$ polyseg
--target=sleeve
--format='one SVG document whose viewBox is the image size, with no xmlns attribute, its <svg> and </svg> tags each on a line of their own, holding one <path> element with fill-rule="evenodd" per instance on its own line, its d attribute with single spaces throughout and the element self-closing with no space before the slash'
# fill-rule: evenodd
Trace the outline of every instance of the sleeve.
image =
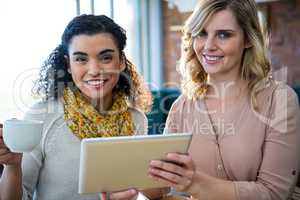
<svg viewBox="0 0 300 200">
<path fill-rule="evenodd" d="M 133 120 L 135 127 L 135 135 L 146 135 L 148 132 L 148 120 L 146 116 L 143 112 L 136 109 L 132 109 L 132 114 Z"/>
<path fill-rule="evenodd" d="M 32 152 L 24 153 L 23 152 L 22 165 L 22 177 L 23 193 L 22 200 L 31 200 L 32 198 L 38 181 L 40 169 L 41 169 L 43 161 L 42 145 L 42 141 Z M 25 114 L 23 118 L 23 119 L 30 120 L 36 120 L 45 121 L 46 113 L 46 108 L 43 103 L 38 103 L 31 107 Z"/>
<path fill-rule="evenodd" d="M 167 117 L 165 126 L 163 134 L 174 133 L 180 132 L 181 119 L 180 121 L 180 119 L 182 115 L 182 112 L 184 104 L 184 96 L 182 95 L 180 95 L 175 101 L 172 105 L 168 114 L 168 117 Z"/>
<path fill-rule="evenodd" d="M 256 181 L 254 182 L 234 182 L 237 199 L 242 200 L 284 200 L 291 196 L 295 186 L 299 171 L 300 134 L 299 123 L 299 107 L 296 93 L 290 87 L 284 86 L 286 87 L 280 87 L 275 90 L 272 96 L 271 108 L 269 112 L 268 124 L 267 126 L 263 149 L 263 157 Z"/>
<path fill-rule="evenodd" d="M 36 147 L 33 151 L 33 152 L 23 154 L 22 165 L 22 172 L 23 176 L 22 179 L 23 189 L 23 193 L 22 200 L 27 200 L 32 199 L 38 180 L 40 168 L 42 167 L 43 158 L 40 147 Z"/>
</svg>

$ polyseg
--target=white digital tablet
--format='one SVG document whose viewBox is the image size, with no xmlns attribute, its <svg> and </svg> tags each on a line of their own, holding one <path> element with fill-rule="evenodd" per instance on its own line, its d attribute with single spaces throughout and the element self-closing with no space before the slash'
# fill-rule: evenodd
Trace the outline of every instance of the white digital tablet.
<svg viewBox="0 0 300 200">
<path fill-rule="evenodd" d="M 189 145 L 192 135 L 189 133 L 175 133 L 177 134 L 159 135 L 127 136 L 104 138 L 95 138 L 83 139 L 81 142 L 79 179 L 79 193 L 84 194 L 97 193 L 102 192 L 117 191 L 130 188 L 144 189 L 149 188 L 155 188 L 164 186 L 163 184 L 159 184 L 148 177 L 147 173 L 149 168 L 150 161 L 154 159 L 161 159 L 165 158 L 166 154 L 170 152 L 187 153 Z"/>
</svg>

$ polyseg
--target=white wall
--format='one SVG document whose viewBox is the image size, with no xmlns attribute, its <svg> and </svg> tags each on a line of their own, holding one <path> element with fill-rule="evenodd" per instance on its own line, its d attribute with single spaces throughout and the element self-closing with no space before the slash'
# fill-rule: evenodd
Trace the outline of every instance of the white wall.
<svg viewBox="0 0 300 200">
<path fill-rule="evenodd" d="M 0 24 L 1 28 L 0 35 L 0 68 L 1 72 L 0 79 L 0 124 L 5 119 L 22 115 L 22 111 L 30 104 L 34 101 L 30 96 L 30 92 L 33 82 L 42 63 L 46 59 L 48 55 L 56 46 L 60 42 L 60 37 L 68 21 L 76 15 L 76 6 L 74 0 L 1 0 L 0 13 Z"/>
</svg>

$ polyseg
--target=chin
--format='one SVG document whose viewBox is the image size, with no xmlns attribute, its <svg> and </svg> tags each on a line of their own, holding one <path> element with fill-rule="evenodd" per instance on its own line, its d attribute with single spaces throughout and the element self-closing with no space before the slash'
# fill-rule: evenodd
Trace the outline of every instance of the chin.
<svg viewBox="0 0 300 200">
<path fill-rule="evenodd" d="M 97 100 L 103 98 L 105 95 L 106 94 L 102 91 L 94 92 L 96 91 L 82 91 L 82 93 L 85 97 L 86 98 L 92 101 L 95 100 Z"/>
<path fill-rule="evenodd" d="M 218 72 L 220 71 L 216 68 L 217 69 L 213 69 L 209 68 L 211 69 L 205 68 L 204 69 L 204 70 L 207 74 L 212 75 L 220 73 Z"/>
</svg>

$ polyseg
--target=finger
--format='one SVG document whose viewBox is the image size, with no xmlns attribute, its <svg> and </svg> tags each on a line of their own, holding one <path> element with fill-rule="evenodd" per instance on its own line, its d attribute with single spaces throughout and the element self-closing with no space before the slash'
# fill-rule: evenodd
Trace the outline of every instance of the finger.
<svg viewBox="0 0 300 200">
<path fill-rule="evenodd" d="M 6 147 L 6 146 L 2 138 L 0 138 L 0 147 Z"/>
<path fill-rule="evenodd" d="M 175 163 L 171 163 L 167 161 L 152 160 L 150 163 L 150 167 L 155 168 L 157 168 L 165 170 L 170 172 L 182 176 L 185 174 L 185 169 L 180 166 L 179 166 Z"/>
<path fill-rule="evenodd" d="M 0 138 L 2 138 L 2 137 L 3 123 L 2 125 L 0 122 Z"/>
<path fill-rule="evenodd" d="M 181 182 L 182 178 L 182 176 L 180 176 L 177 174 L 163 170 L 164 169 L 154 168 L 150 167 L 148 173 L 155 176 L 162 178 L 175 184 L 177 184 Z"/>
<path fill-rule="evenodd" d="M 192 157 L 190 155 L 175 153 L 168 153 L 167 156 L 167 160 L 172 162 L 179 163 L 187 167 L 188 168 L 192 168 L 190 169 L 194 168 Z"/>
<path fill-rule="evenodd" d="M 6 154 L 1 156 L 0 159 L 0 164 L 9 164 L 10 160 L 14 159 L 13 158 L 13 157 L 12 153 L 8 153 Z"/>
<path fill-rule="evenodd" d="M 99 199 L 102 200 L 106 200 L 107 199 L 107 195 L 106 197 L 107 193 L 105 192 L 101 192 L 99 195 Z"/>
<path fill-rule="evenodd" d="M 8 149 L 8 148 L 5 144 L 0 142 L 0 149 Z"/>
<path fill-rule="evenodd" d="M 192 181 L 189 179 L 184 178 L 183 177 L 182 182 L 178 183 L 176 183 L 170 180 L 166 179 L 163 177 L 162 177 L 149 173 L 149 177 L 162 184 L 166 186 L 174 188 L 177 192 L 178 191 L 186 192 L 186 189 L 191 185 Z"/>
<path fill-rule="evenodd" d="M 169 180 L 165 179 L 162 177 L 156 175 L 149 172 L 148 175 L 149 177 L 158 182 L 163 184 L 164 185 L 168 187 L 175 187 L 176 185 L 177 184 Z"/>
<path fill-rule="evenodd" d="M 115 200 L 121 200 L 136 199 L 138 194 L 137 190 L 133 189 L 128 190 L 124 191 L 123 191 L 111 193 L 110 196 L 110 198 L 108 199 Z"/>
<path fill-rule="evenodd" d="M 9 149 L 7 148 L 0 148 L 0 156 L 2 156 L 8 153 L 10 153 Z"/>
<path fill-rule="evenodd" d="M 7 148 L 7 146 L 4 141 L 3 138 L 0 138 L 0 148 Z"/>
</svg>

